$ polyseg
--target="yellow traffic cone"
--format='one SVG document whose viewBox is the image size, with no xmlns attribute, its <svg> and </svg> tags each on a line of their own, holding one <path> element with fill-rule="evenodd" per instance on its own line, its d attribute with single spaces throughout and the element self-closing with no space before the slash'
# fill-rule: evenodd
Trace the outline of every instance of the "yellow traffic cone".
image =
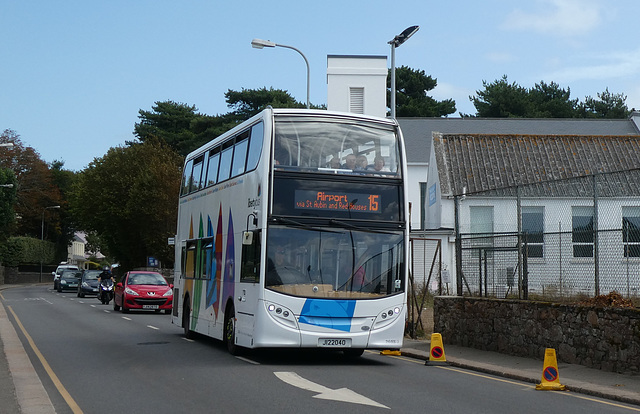
<svg viewBox="0 0 640 414">
<path fill-rule="evenodd" d="M 565 390 L 566 386 L 559 383 L 559 374 L 555 349 L 551 348 L 547 348 L 545 352 L 544 365 L 541 383 L 536 385 L 536 390 Z"/>
<path fill-rule="evenodd" d="M 433 333 L 431 336 L 430 348 L 430 352 L 429 359 L 425 363 L 426 366 L 430 362 L 446 362 L 446 358 L 443 345 L 442 337 L 440 333 Z"/>
</svg>

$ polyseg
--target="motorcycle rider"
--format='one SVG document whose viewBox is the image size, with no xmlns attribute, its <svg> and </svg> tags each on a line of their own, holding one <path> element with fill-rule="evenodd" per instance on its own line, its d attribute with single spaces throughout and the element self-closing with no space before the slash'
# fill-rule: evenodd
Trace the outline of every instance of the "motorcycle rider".
<svg viewBox="0 0 640 414">
<path fill-rule="evenodd" d="M 104 266 L 103 270 L 99 275 L 98 277 L 99 285 L 102 285 L 104 281 L 111 280 L 115 286 L 115 280 L 110 270 L 109 266 Z M 101 288 L 100 294 L 102 295 L 106 293 Z"/>
</svg>

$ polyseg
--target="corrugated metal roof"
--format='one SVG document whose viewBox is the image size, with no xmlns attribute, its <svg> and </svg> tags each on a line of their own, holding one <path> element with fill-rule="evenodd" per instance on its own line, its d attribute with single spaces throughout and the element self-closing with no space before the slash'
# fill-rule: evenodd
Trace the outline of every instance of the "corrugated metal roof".
<svg viewBox="0 0 640 414">
<path fill-rule="evenodd" d="M 427 163 L 429 159 L 432 131 L 447 134 L 508 134 L 531 135 L 558 135 L 613 136 L 636 135 L 640 133 L 631 119 L 564 119 L 560 118 L 544 119 L 520 118 L 399 118 L 398 121 L 403 131 L 408 161 L 415 163 Z"/>
<path fill-rule="evenodd" d="M 599 173 L 636 169 L 640 168 L 640 136 L 526 135 L 474 134 L 445 134 L 435 133 L 433 138 L 436 161 L 443 195 L 470 193 L 502 188 L 511 186 L 586 176 Z M 568 195 L 568 190 L 555 186 L 544 191 Z M 583 193 L 573 186 L 571 192 L 574 195 Z M 635 189 L 640 183 L 632 183 Z M 622 179 L 613 180 L 619 184 Z M 633 189 L 634 195 L 640 193 Z M 621 192 L 620 187 L 615 190 Z"/>
</svg>

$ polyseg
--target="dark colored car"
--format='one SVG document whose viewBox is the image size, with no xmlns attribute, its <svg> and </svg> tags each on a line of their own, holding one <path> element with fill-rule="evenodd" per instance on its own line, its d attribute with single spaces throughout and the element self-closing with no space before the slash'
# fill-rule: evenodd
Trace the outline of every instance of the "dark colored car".
<svg viewBox="0 0 640 414">
<path fill-rule="evenodd" d="M 126 273 L 121 282 L 116 284 L 113 305 L 115 311 L 122 309 L 122 312 L 127 312 L 131 309 L 150 310 L 159 311 L 164 310 L 167 314 L 171 313 L 173 297 L 173 285 L 168 284 L 165 278 L 160 274 L 156 272 L 142 271 L 132 271 Z"/>
<path fill-rule="evenodd" d="M 75 265 L 62 264 L 57 267 L 55 272 L 52 272 L 54 279 L 53 289 L 56 290 L 58 289 L 58 285 L 62 272 L 68 270 L 74 270 L 78 271 L 79 270 L 77 266 Z"/>
<path fill-rule="evenodd" d="M 77 290 L 81 280 L 82 276 L 82 271 L 76 270 L 66 270 L 61 273 L 60 278 L 58 282 L 57 289 L 58 292 L 62 292 L 64 290 Z"/>
<path fill-rule="evenodd" d="M 83 270 L 82 277 L 78 286 L 77 295 L 79 297 L 85 297 L 85 295 L 97 295 L 99 291 L 99 284 L 98 277 L 102 270 Z"/>
</svg>

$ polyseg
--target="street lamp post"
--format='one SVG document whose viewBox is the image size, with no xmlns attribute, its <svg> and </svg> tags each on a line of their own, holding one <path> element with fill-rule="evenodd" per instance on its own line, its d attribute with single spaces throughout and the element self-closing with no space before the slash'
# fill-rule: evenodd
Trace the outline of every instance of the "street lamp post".
<svg viewBox="0 0 640 414">
<path fill-rule="evenodd" d="M 387 43 L 391 45 L 391 87 L 390 108 L 391 118 L 395 119 L 396 115 L 396 86 L 395 63 L 395 48 L 399 47 L 403 43 L 419 30 L 419 26 L 411 26 L 406 29 L 400 34 L 396 36 L 392 40 Z"/>
<path fill-rule="evenodd" d="M 308 110 L 310 107 L 309 95 L 310 87 L 310 70 L 309 63 L 305 55 L 298 49 L 292 46 L 282 44 L 278 44 L 267 40 L 257 39 L 254 38 L 251 43 L 253 48 L 262 49 L 265 47 L 281 47 L 291 49 L 299 53 L 303 58 L 305 62 L 307 70 L 307 85 L 306 83 L 307 90 L 306 92 L 307 94 L 306 106 Z"/>
<path fill-rule="evenodd" d="M 14 145 L 14 143 L 10 142 L 6 143 L 0 143 L 0 147 L 13 147 Z"/>
<path fill-rule="evenodd" d="M 0 187 L 7 188 L 12 188 L 15 186 L 12 184 L 0 184 Z"/>
<path fill-rule="evenodd" d="M 39 282 L 42 283 L 42 271 L 43 267 L 44 245 L 44 221 L 45 211 L 48 209 L 58 209 L 62 208 L 58 205 L 53 206 L 45 207 L 42 211 L 41 233 L 41 250 L 40 265 L 40 269 Z"/>
</svg>

